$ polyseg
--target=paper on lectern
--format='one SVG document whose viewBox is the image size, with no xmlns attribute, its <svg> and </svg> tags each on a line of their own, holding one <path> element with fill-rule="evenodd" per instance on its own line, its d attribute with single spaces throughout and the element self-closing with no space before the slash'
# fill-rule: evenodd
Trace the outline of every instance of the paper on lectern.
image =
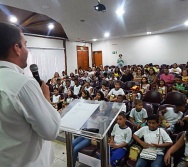
<svg viewBox="0 0 188 167">
<path fill-rule="evenodd" d="M 79 130 L 90 117 L 95 111 L 99 106 L 99 104 L 95 104 L 83 103 L 80 102 L 78 103 L 71 109 L 70 110 L 65 116 L 61 118 L 61 128 L 69 128 L 77 130 Z"/>
</svg>

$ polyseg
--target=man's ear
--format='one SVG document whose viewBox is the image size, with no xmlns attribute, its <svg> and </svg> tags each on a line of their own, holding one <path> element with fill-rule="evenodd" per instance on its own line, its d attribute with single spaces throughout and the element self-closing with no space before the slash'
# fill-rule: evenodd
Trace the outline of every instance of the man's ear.
<svg viewBox="0 0 188 167">
<path fill-rule="evenodd" d="M 20 49 L 19 44 L 14 44 L 13 47 L 14 52 L 19 56 L 20 56 L 21 52 L 21 47 Z"/>
</svg>

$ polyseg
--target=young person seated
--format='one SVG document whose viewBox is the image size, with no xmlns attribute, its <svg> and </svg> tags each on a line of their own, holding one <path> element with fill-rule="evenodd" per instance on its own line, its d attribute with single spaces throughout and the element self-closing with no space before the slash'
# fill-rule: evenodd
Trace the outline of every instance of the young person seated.
<svg viewBox="0 0 188 167">
<path fill-rule="evenodd" d="M 139 159 L 137 160 L 136 167 L 147 167 L 150 163 L 150 167 L 162 167 L 164 166 L 164 162 L 163 160 L 164 156 L 164 152 L 165 148 L 170 146 L 173 144 L 171 139 L 167 133 L 164 129 L 158 127 L 159 125 L 159 119 L 157 115 L 153 115 L 148 117 L 147 122 L 148 126 L 145 126 L 141 128 L 133 134 L 133 138 L 144 148 L 142 149 L 146 149 L 148 153 L 149 154 L 149 152 L 155 152 L 156 156 L 156 159 L 152 160 L 149 160 L 149 156 L 148 154 L 148 158 L 146 153 L 146 157 L 141 157 L 141 153 Z M 144 141 L 141 140 L 141 138 L 144 138 Z"/>
<path fill-rule="evenodd" d="M 57 104 L 61 101 L 61 96 L 59 94 L 58 88 L 54 88 L 53 91 L 54 94 L 52 96 L 52 100 L 51 104 L 56 108 L 57 108 Z"/>
<path fill-rule="evenodd" d="M 121 107 L 121 111 L 124 111 L 126 114 L 126 106 L 124 102 L 123 104 L 124 100 L 124 96 L 120 95 L 117 95 L 116 101 L 113 101 L 118 103 L 114 103 L 112 106 L 112 111 L 116 112 L 119 111 L 121 105 L 124 105 Z"/>
<path fill-rule="evenodd" d="M 183 116 L 183 113 L 180 111 L 179 110 L 177 107 L 175 109 L 171 107 L 166 107 L 166 109 L 159 111 L 159 116 L 163 126 L 166 130 L 168 132 L 169 132 L 173 133 L 175 129 L 175 124 L 178 123 L 179 119 L 180 121 Z M 165 123 L 165 124 L 163 123 L 164 121 Z"/>
<path fill-rule="evenodd" d="M 188 84 L 188 74 L 187 69 L 184 69 L 182 72 L 182 79 L 183 83 Z"/>
<path fill-rule="evenodd" d="M 83 130 L 88 131 L 95 133 L 98 133 L 100 129 L 99 130 L 100 126 L 100 125 L 103 121 L 103 120 L 101 116 L 97 111 L 96 113 L 92 114 L 92 115 L 84 125 L 83 128 Z M 75 167 L 76 165 L 77 158 L 78 156 L 78 152 L 82 149 L 90 145 L 91 145 L 91 140 L 87 138 L 79 136 L 80 137 L 76 137 L 73 141 L 72 146 L 73 144 L 73 166 Z"/>
<path fill-rule="evenodd" d="M 166 96 L 167 92 L 167 87 L 165 81 L 161 79 L 161 81 L 160 79 L 157 85 L 157 91 L 162 94 L 163 98 Z"/>
<path fill-rule="evenodd" d="M 187 95 L 188 92 L 187 85 L 185 85 L 182 81 L 182 77 L 181 76 L 177 76 L 175 80 L 175 82 L 172 87 L 172 91 L 177 91 L 186 95 Z"/>
<path fill-rule="evenodd" d="M 126 148 L 128 144 L 131 140 L 132 136 L 132 130 L 128 127 L 126 125 L 126 115 L 124 111 L 120 112 L 117 118 L 117 124 L 114 125 L 111 135 L 111 138 L 109 143 L 110 147 L 110 164 L 112 167 L 116 167 L 119 161 L 127 154 L 127 150 Z"/>
<path fill-rule="evenodd" d="M 80 86 L 79 82 L 77 78 L 74 80 L 75 84 L 73 88 L 73 92 L 75 96 L 78 96 L 80 94 L 81 90 L 81 84 Z"/>
<path fill-rule="evenodd" d="M 148 116 L 147 113 L 147 111 L 143 108 L 143 104 L 142 100 L 135 99 L 135 108 L 132 109 L 129 115 L 130 119 L 130 121 L 134 124 L 137 129 L 146 125 L 146 120 Z"/>
<path fill-rule="evenodd" d="M 108 99 L 113 102 L 117 100 L 117 96 L 120 95 L 125 96 L 125 94 L 122 88 L 121 89 L 121 85 L 120 81 L 116 81 L 115 84 L 115 88 L 111 89 L 107 96 Z"/>
<path fill-rule="evenodd" d="M 170 69 L 169 70 L 170 74 L 171 73 L 181 74 L 182 71 L 181 68 L 178 67 L 177 63 L 174 63 L 172 68 Z"/>
</svg>

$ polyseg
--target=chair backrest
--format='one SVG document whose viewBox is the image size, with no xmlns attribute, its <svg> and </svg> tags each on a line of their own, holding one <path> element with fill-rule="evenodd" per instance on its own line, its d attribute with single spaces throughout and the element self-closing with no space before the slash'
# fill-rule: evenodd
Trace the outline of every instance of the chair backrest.
<svg viewBox="0 0 188 167">
<path fill-rule="evenodd" d="M 133 123 L 128 120 L 127 119 L 126 124 L 132 131 L 133 134 L 136 130 L 135 127 L 135 125 Z"/>
<path fill-rule="evenodd" d="M 154 109 L 152 104 L 145 102 L 143 102 L 143 108 L 146 109 L 147 113 L 148 116 L 154 115 L 153 114 Z"/>
<path fill-rule="evenodd" d="M 133 81 L 127 81 L 126 83 L 125 81 L 124 88 L 125 90 L 129 90 L 134 86 L 137 84 Z"/>
<path fill-rule="evenodd" d="M 163 99 L 162 98 L 162 97 L 161 93 L 158 92 L 154 90 L 151 90 L 149 91 L 145 94 L 144 101 L 150 103 L 161 103 Z"/>
<path fill-rule="evenodd" d="M 163 100 L 162 104 L 168 104 L 177 105 L 175 106 L 186 104 L 186 96 L 183 94 L 179 92 L 171 92 L 167 93 L 167 94 L 164 101 Z"/>
</svg>

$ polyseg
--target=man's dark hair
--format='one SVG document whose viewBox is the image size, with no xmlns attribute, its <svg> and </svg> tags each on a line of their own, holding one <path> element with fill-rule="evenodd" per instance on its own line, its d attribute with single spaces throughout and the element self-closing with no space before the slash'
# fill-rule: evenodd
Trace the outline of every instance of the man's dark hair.
<svg viewBox="0 0 188 167">
<path fill-rule="evenodd" d="M 158 124 L 159 122 L 159 116 L 157 115 L 152 115 L 148 117 L 147 120 L 147 121 L 151 120 L 155 120 Z"/>
<path fill-rule="evenodd" d="M 55 90 L 59 91 L 58 88 L 54 88 L 53 91 Z"/>
<path fill-rule="evenodd" d="M 1 21 L 0 26 L 0 59 L 4 59 L 7 58 L 9 51 L 9 50 L 13 45 L 18 44 L 21 49 L 21 34 L 20 36 L 21 30 L 19 28 L 14 25 L 6 23 L 2 23 Z"/>
<path fill-rule="evenodd" d="M 121 111 L 118 115 L 119 116 L 123 116 L 121 117 L 126 118 L 126 113 L 123 111 Z"/>
<path fill-rule="evenodd" d="M 182 76 L 181 75 L 178 75 L 175 77 L 179 79 L 182 80 Z"/>
</svg>

